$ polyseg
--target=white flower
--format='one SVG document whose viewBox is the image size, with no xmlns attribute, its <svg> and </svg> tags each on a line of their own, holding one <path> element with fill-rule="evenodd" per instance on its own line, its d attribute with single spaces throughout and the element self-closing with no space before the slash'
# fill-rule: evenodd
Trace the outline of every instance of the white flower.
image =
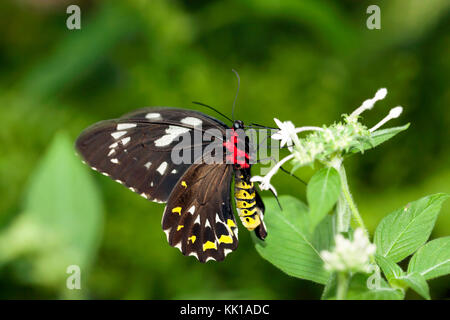
<svg viewBox="0 0 450 320">
<path fill-rule="evenodd" d="M 392 119 L 399 117 L 403 110 L 404 109 L 400 106 L 398 106 L 390 110 L 389 114 L 384 118 L 377 124 L 369 130 L 371 133 L 378 129 L 379 128 L 387 122 Z"/>
<path fill-rule="evenodd" d="M 365 100 L 360 107 L 357 108 L 350 116 L 355 118 L 360 115 L 360 114 L 366 110 L 372 109 L 372 108 L 376 102 L 385 98 L 387 94 L 387 90 L 386 88 L 382 88 L 378 90 L 373 98 Z"/>
<path fill-rule="evenodd" d="M 269 190 L 269 189 L 273 192 L 276 197 L 277 193 L 275 188 L 270 184 L 270 180 L 284 163 L 292 159 L 295 155 L 291 154 L 280 161 L 273 167 L 271 169 L 264 177 L 258 176 L 254 176 L 251 178 L 251 182 L 258 182 L 261 190 Z"/>
<path fill-rule="evenodd" d="M 291 121 L 286 121 L 282 122 L 276 118 L 274 118 L 276 125 L 281 129 L 272 135 L 272 138 L 276 140 L 281 140 L 280 147 L 287 145 L 290 152 L 292 152 L 292 146 L 295 144 L 297 147 L 299 144 L 299 139 L 297 134 L 304 131 L 323 131 L 323 129 L 318 127 L 309 126 L 296 128 Z"/>
<path fill-rule="evenodd" d="M 353 241 L 345 238 L 339 233 L 335 238 L 335 247 L 333 251 L 322 251 L 320 254 L 325 264 L 325 269 L 330 271 L 347 272 L 362 272 L 366 273 L 370 272 L 370 258 L 374 255 L 376 248 L 375 244 L 371 244 L 369 240 L 364 233 L 363 229 L 359 228 L 354 231 Z"/>
<path fill-rule="evenodd" d="M 272 177 L 285 162 L 293 159 L 294 170 L 305 165 L 313 165 L 316 160 L 326 165 L 336 165 L 337 162 L 342 162 L 342 157 L 352 148 L 361 148 L 361 141 L 370 139 L 372 133 L 391 119 L 398 117 L 402 112 L 402 107 L 399 106 L 391 110 L 388 115 L 370 130 L 363 124 L 359 120 L 359 115 L 366 110 L 371 109 L 377 101 L 384 99 L 387 94 L 387 90 L 383 88 L 378 90 L 373 98 L 365 100 L 354 112 L 349 115 L 343 115 L 345 121 L 332 124 L 329 126 L 317 127 L 313 126 L 297 127 L 290 121 L 283 122 L 276 118 L 274 120 L 279 129 L 272 135 L 272 139 L 279 140 L 281 147 L 287 146 L 291 154 L 276 164 L 265 177 L 259 176 L 254 176 L 252 180 L 259 183 L 262 190 L 270 190 L 276 195 L 276 190 L 270 182 Z M 307 131 L 314 131 L 303 137 L 299 138 L 298 134 Z M 338 159 L 339 161 L 335 161 L 332 159 Z"/>
<path fill-rule="evenodd" d="M 330 142 L 334 141 L 335 137 L 331 129 L 330 128 L 326 128 L 324 131 L 324 132 L 323 136 L 326 143 L 330 143 Z"/>
<path fill-rule="evenodd" d="M 278 195 L 274 186 L 270 184 L 270 177 L 268 178 L 267 174 L 265 177 L 257 176 L 252 176 L 251 181 L 252 182 L 258 182 L 261 190 L 269 190 L 269 189 L 276 195 Z"/>
<path fill-rule="evenodd" d="M 281 129 L 276 132 L 276 133 L 272 135 L 272 138 L 276 140 L 280 140 L 280 147 L 287 145 L 289 150 L 292 151 L 292 147 L 294 139 L 298 141 L 298 138 L 295 132 L 295 127 L 291 121 L 288 121 L 282 122 L 276 118 L 274 118 L 276 125 Z"/>
</svg>

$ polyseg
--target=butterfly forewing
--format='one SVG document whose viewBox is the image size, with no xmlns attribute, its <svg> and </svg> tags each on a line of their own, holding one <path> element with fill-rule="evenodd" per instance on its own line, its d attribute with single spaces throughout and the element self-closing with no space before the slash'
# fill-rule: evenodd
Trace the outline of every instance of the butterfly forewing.
<svg viewBox="0 0 450 320">
<path fill-rule="evenodd" d="M 231 166 L 223 164 L 217 165 L 198 164 L 190 167 L 175 186 L 169 199 L 162 220 L 162 226 L 167 236 L 170 245 L 179 248 L 184 255 L 194 255 L 200 262 L 205 262 L 211 259 L 219 261 L 223 260 L 228 253 L 236 249 L 238 245 L 237 229 L 230 201 L 230 188 L 233 170 Z"/>
<path fill-rule="evenodd" d="M 209 129 L 214 128 L 224 131 L 226 127 L 223 123 L 199 112 L 173 108 L 144 108 L 128 114 L 119 119 L 100 122 L 86 129 L 77 139 L 76 148 L 86 162 L 94 169 L 125 185 L 133 191 L 152 201 L 161 202 L 166 202 L 175 184 L 190 165 L 189 163 L 173 163 L 172 158 L 173 147 L 178 144 L 181 136 L 190 135 L 192 142 L 184 152 L 192 153 L 191 162 L 195 161 L 194 148 L 201 147 L 200 152 L 209 142 L 203 141 L 204 137 L 196 142 L 193 134 L 202 133 Z"/>
</svg>

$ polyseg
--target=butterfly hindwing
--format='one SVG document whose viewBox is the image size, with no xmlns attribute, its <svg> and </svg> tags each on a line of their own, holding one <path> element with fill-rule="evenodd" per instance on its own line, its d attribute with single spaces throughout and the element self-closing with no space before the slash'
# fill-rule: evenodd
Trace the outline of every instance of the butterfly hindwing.
<svg viewBox="0 0 450 320">
<path fill-rule="evenodd" d="M 206 129 L 215 128 L 224 131 L 225 125 L 221 122 L 199 112 L 173 108 L 144 108 L 128 114 L 119 119 L 100 122 L 84 130 L 77 140 L 76 147 L 86 163 L 96 170 L 108 176 L 146 198 L 153 201 L 160 202 L 167 201 L 173 187 L 191 164 L 173 163 L 172 158 L 172 150 L 179 142 L 179 136 L 188 134 L 193 137 L 195 133 L 202 132 Z M 193 144 L 184 152 L 190 152 L 198 145 Z M 207 144 L 200 140 L 201 149 Z"/>
<path fill-rule="evenodd" d="M 233 171 L 232 167 L 224 164 L 218 165 L 197 164 L 191 166 L 176 185 L 167 203 L 162 220 L 162 227 L 166 234 L 170 245 L 179 248 L 184 255 L 194 255 L 199 261 L 204 262 L 212 259 L 219 261 L 223 260 L 228 253 L 236 249 L 238 245 L 237 228 L 231 205 L 231 182 Z"/>
</svg>

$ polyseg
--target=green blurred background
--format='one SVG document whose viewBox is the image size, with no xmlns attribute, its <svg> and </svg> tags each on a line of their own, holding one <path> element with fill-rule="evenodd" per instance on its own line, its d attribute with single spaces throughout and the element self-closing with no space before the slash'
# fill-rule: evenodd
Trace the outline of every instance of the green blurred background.
<svg viewBox="0 0 450 320">
<path fill-rule="evenodd" d="M 241 88 L 237 106 L 237 116 L 244 121 L 273 125 L 273 117 L 293 121 L 297 126 L 329 124 L 340 119 L 340 114 L 351 112 L 380 87 L 386 87 L 390 94 L 371 111 L 364 113 L 363 123 L 372 126 L 388 113 L 390 108 L 402 104 L 405 113 L 390 126 L 412 123 L 409 129 L 376 149 L 349 159 L 347 165 L 350 187 L 371 233 L 383 216 L 400 206 L 427 194 L 450 191 L 449 107 L 450 41 L 448 0 L 333 1 L 319 0 L 274 0 L 198 1 L 150 0 L 109 1 L 5 0 L 0 2 L 0 195 L 0 298 L 177 299 L 317 299 L 323 286 L 289 277 L 256 254 L 249 232 L 240 231 L 240 247 L 223 262 L 201 264 L 168 245 L 160 224 L 163 205 L 151 203 L 107 178 L 87 169 L 74 155 L 73 142 L 84 127 L 100 120 L 109 119 L 143 106 L 162 105 L 198 109 L 190 103 L 195 100 L 213 105 L 225 114 L 230 114 L 237 81 L 231 69 L 237 69 L 241 77 Z M 289 177 L 278 175 L 273 179 L 279 194 L 291 194 L 304 199 L 305 188 Z M 82 30 L 66 29 L 66 6 L 78 3 L 82 12 Z M 450 205 L 446 202 L 431 237 L 449 236 Z M 66 266 L 81 265 L 81 290 L 66 290 Z M 430 282 L 432 299 L 450 297 L 449 276 Z M 381 30 L 368 30 L 366 9 L 372 3 L 381 7 Z M 307 180 L 313 171 L 304 168 L 297 173 Z M 419 297 L 408 291 L 407 298 Z"/>
</svg>

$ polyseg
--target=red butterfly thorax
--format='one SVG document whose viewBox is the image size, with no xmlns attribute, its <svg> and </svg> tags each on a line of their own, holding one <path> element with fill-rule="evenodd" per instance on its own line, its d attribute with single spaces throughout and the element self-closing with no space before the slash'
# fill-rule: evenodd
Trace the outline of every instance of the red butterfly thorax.
<svg viewBox="0 0 450 320">
<path fill-rule="evenodd" d="M 243 150 L 238 149 L 237 145 L 239 141 L 238 134 L 232 127 L 231 129 L 231 135 L 230 139 L 223 142 L 223 146 L 232 154 L 227 154 L 226 159 L 228 161 L 229 161 L 235 165 L 239 165 L 239 167 L 245 169 L 250 167 L 248 160 L 250 160 L 250 155 Z M 248 159 L 247 161 L 245 160 Z"/>
</svg>

